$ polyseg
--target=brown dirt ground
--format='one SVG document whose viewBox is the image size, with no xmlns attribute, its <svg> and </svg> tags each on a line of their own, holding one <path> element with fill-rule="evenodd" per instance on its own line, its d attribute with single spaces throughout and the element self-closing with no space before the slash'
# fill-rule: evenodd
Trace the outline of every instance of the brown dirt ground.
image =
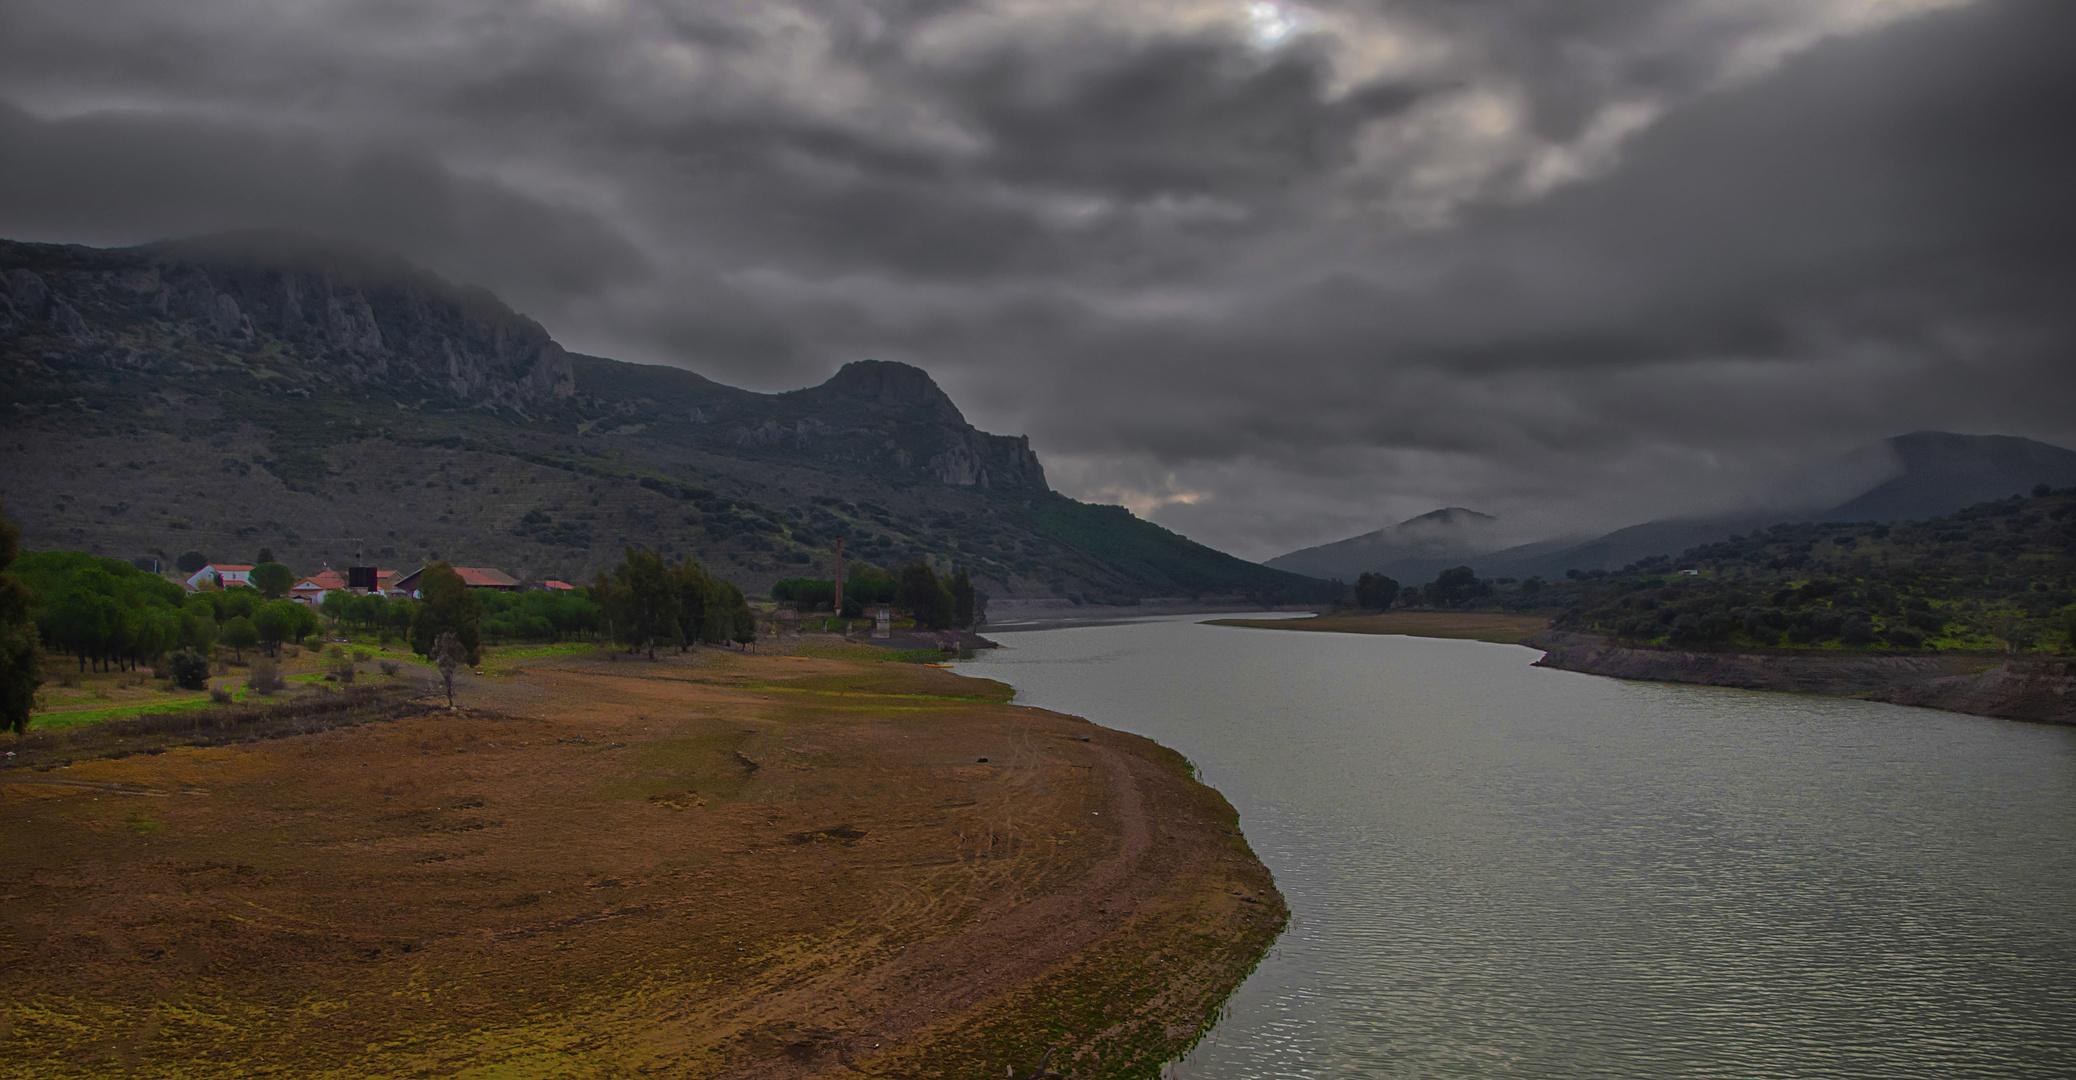
<svg viewBox="0 0 2076 1080">
<path fill-rule="evenodd" d="M 0 773 L 0 811 L 8 825 L 0 875 L 0 1075 L 620 1077 L 998 1076 L 1055 1046 L 1054 1066 L 1078 1076 L 1150 1075 L 1194 1039 L 1284 924 L 1282 899 L 1239 835 L 1233 810 L 1168 749 L 1070 717 L 1007 704 L 1008 688 L 936 669 L 870 660 L 706 653 L 651 662 L 560 656 L 525 663 L 508 678 L 468 680 L 464 709 L 283 739 Z"/>
<path fill-rule="evenodd" d="M 1485 641 L 1506 644 L 1519 644 L 1526 638 L 1547 629 L 1550 621 L 1545 617 L 1480 613 L 1424 612 L 1392 612 L 1374 615 L 1317 616 L 1306 619 L 1270 620 L 1226 619 L 1209 621 L 1213 625 L 1285 630 L 1369 634 L 1385 634 Z"/>
</svg>

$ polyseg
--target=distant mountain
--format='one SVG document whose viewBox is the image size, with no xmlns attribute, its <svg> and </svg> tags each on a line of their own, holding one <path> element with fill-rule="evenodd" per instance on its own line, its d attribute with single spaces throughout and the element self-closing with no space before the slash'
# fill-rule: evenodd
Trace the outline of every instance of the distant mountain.
<svg viewBox="0 0 2076 1080">
<path fill-rule="evenodd" d="M 1545 543 L 1501 550 L 1481 557 L 1473 566 L 1486 577 L 1559 577 L 1571 570 L 1616 570 L 1653 555 L 1670 555 L 1784 522 L 1877 522 L 1922 521 L 2031 490 L 2041 483 L 2057 489 L 2076 486 L 2076 452 L 2028 439 L 2008 436 L 1977 436 L 1940 432 L 1914 432 L 1848 456 L 1856 465 L 1874 453 L 1890 458 L 1892 471 L 1872 488 L 1828 509 L 1814 510 L 1789 506 L 1695 519 L 1668 519 L 1627 527 L 1583 543 L 1555 546 Z"/>
<path fill-rule="evenodd" d="M 2040 483 L 2056 488 L 2076 485 L 2076 452 L 2024 438 L 2005 436 L 1970 436 L 1944 432 L 1922 431 L 1886 440 L 1886 446 L 1898 462 L 1901 473 L 1860 495 L 1817 516 L 1818 521 L 1880 521 L 1925 520 L 1986 501 L 2029 492 Z"/>
<path fill-rule="evenodd" d="M 300 571 L 362 560 L 395 568 L 443 557 L 532 577 L 587 580 L 633 543 L 699 559 L 756 592 L 783 576 L 827 576 L 839 536 L 849 558 L 890 566 L 923 557 L 964 564 L 991 595 L 1113 602 L 1182 595 L 1303 600 L 1319 594 L 1318 582 L 1213 551 L 1114 507 L 1087 505 L 1052 492 L 1027 439 L 977 431 L 924 370 L 900 363 L 858 360 L 818 386 L 771 395 L 725 386 L 686 370 L 570 354 L 541 327 L 483 290 L 453 285 L 390 254 L 280 233 L 245 233 L 113 250 L 0 241 L 0 395 L 8 425 L 0 439 L 0 497 L 30 546 L 172 560 L 190 549 L 216 560 L 248 559 L 263 544 Z"/>
<path fill-rule="evenodd" d="M 1497 518 L 1458 506 L 1431 511 L 1389 527 L 1328 544 L 1302 549 L 1266 561 L 1264 565 L 1318 578 L 1337 578 L 1350 583 L 1363 572 L 1379 572 L 1403 581 L 1425 581 L 1441 570 L 1501 546 L 1494 539 Z"/>
<path fill-rule="evenodd" d="M 1497 519 L 1458 508 L 1438 511 L 1384 530 L 1279 556 L 1264 565 L 1319 577 L 1350 581 L 1362 571 L 1379 571 L 1406 583 L 1424 583 L 1448 566 L 1469 564 L 1483 576 L 1499 578 L 1560 577 L 1569 571 L 1616 570 L 1651 556 L 1670 555 L 1783 522 L 1921 521 L 2030 490 L 2043 483 L 2057 489 L 2076 486 L 2076 452 L 2025 438 L 1923 431 L 1895 437 L 1812 468 L 1797 478 L 1804 491 L 1859 491 L 1836 505 L 1786 495 L 1775 506 L 1706 517 L 1656 520 L 1626 527 L 1589 540 L 1557 539 L 1498 549 L 1479 543 Z"/>
</svg>

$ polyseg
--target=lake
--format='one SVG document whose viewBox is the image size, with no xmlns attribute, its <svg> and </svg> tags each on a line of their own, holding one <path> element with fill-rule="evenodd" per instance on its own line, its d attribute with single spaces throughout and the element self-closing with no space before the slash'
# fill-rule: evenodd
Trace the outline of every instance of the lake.
<svg viewBox="0 0 2076 1080">
<path fill-rule="evenodd" d="M 1531 667 L 1533 650 L 1473 642 L 1207 627 L 1193 617 L 995 635 L 1007 646 L 958 667 L 1017 687 L 1019 700 L 1148 736 L 1180 751 L 1237 807 L 1252 848 L 1273 871 L 1294 915 L 1290 929 L 1229 1004 L 1224 1019 L 1170 1075 L 1191 1080 L 1346 1077 L 1911 1078 L 2076 1076 L 2076 731 L 1840 699 L 1618 681 Z"/>
</svg>

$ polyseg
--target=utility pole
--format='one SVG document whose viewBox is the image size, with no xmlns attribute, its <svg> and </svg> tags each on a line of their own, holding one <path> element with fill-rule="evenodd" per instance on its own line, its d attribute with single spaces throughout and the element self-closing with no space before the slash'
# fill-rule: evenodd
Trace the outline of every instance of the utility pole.
<svg viewBox="0 0 2076 1080">
<path fill-rule="evenodd" d="M 835 560 L 833 614 L 840 622 L 842 618 L 843 596 L 843 538 L 838 536 L 835 541 Z"/>
</svg>

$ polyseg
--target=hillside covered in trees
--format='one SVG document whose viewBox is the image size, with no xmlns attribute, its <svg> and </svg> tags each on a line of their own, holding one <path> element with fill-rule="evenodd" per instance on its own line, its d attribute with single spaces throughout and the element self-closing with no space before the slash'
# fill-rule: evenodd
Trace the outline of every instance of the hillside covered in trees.
<svg viewBox="0 0 2076 1080">
<path fill-rule="evenodd" d="M 2076 648 L 2076 489 L 2038 489 L 2032 494 L 1980 504 L 1942 518 L 1892 525 L 1837 523 L 1781 524 L 1687 551 L 1677 558 L 1654 557 L 1613 572 L 1595 571 L 1561 581 L 1480 579 L 1472 572 L 1410 593 L 1409 605 L 1551 612 L 1558 630 L 1606 635 L 1626 643 L 1705 648 L 1930 650 L 2053 652 Z"/>
</svg>

